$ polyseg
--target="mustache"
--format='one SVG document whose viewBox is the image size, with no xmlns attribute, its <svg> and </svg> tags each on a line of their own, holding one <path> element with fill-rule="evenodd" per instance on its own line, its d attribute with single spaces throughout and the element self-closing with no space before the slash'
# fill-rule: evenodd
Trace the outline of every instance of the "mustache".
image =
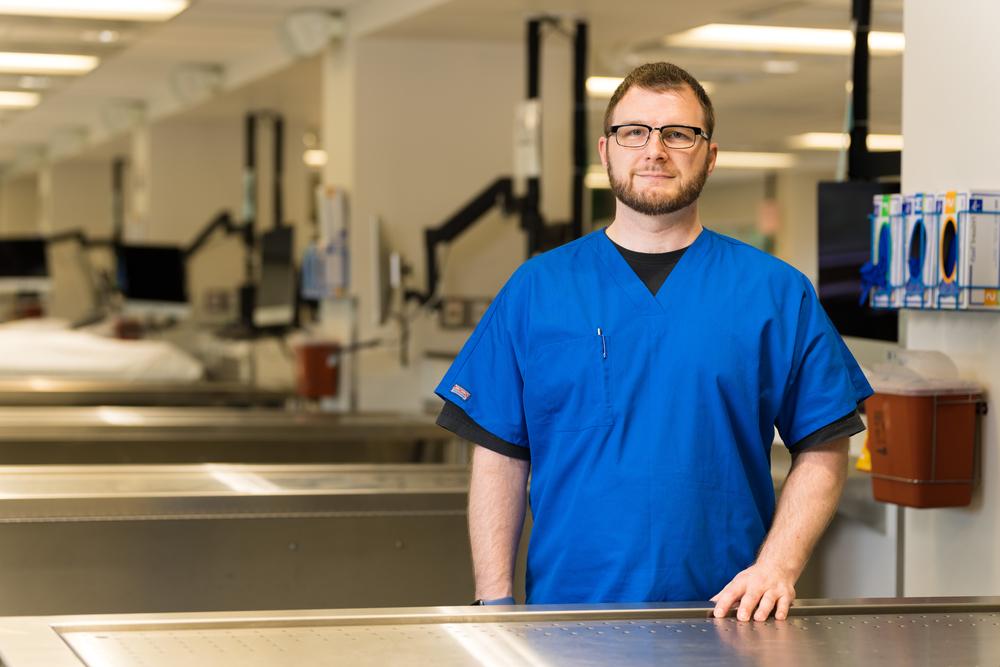
<svg viewBox="0 0 1000 667">
<path fill-rule="evenodd" d="M 675 178 L 679 176 L 678 172 L 673 172 L 668 170 L 654 169 L 644 169 L 640 170 L 633 170 L 630 175 L 662 175 Z"/>
</svg>

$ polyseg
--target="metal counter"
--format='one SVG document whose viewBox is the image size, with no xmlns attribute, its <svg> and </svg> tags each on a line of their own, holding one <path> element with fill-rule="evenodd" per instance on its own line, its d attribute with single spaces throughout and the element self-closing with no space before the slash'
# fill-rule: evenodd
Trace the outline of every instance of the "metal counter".
<svg viewBox="0 0 1000 667">
<path fill-rule="evenodd" d="M 229 462 L 238 463 L 390 462 L 443 461 L 445 446 L 454 440 L 452 435 L 435 424 L 432 415 L 387 413 L 338 414 L 270 409 L 127 407 L 100 407 L 0 408 L 0 465 L 36 464 L 163 463 Z"/>
<path fill-rule="evenodd" d="M 404 466 L 384 465 L 245 466 L 229 465 L 154 466 L 0 467 L 0 615 L 378 606 L 464 603 L 473 589 L 466 521 L 467 469 L 463 466 L 425 464 Z"/>
<path fill-rule="evenodd" d="M 771 667 L 886 665 L 995 665 L 1000 663 L 1000 598 L 949 598 L 900 600 L 798 601 L 787 621 L 757 623 L 711 618 L 705 605 L 619 605 L 485 608 L 453 607 L 380 610 L 265 612 L 90 617 L 0 618 L 0 654 L 6 667 L 175 667 L 259 667 L 279 665 L 341 666 L 540 667 L 571 665 L 729 665 Z"/>
<path fill-rule="evenodd" d="M 215 382 L 173 383 L 153 383 L 137 381 L 107 381 L 37 377 L 0 380 L 0 406 L 24 407 L 89 406 L 111 405 L 124 406 L 201 407 L 215 406 L 242 407 L 281 407 L 289 399 L 289 392 L 251 388 L 243 384 Z"/>
</svg>

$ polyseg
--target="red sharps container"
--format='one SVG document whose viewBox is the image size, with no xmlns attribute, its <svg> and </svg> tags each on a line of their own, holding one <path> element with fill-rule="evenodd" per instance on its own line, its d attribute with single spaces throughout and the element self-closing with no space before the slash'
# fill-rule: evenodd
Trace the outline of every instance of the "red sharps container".
<svg viewBox="0 0 1000 667">
<path fill-rule="evenodd" d="M 327 341 L 305 341 L 295 345 L 296 361 L 296 391 L 300 397 L 310 399 L 336 398 L 339 385 L 338 379 L 340 348 L 338 343 Z"/>
<path fill-rule="evenodd" d="M 873 493 L 876 500 L 912 507 L 925 508 L 963 506 L 970 504 L 975 477 L 975 454 L 978 414 L 985 410 L 982 389 L 977 384 L 959 379 L 951 361 L 939 353 L 902 352 L 895 362 L 878 366 L 870 379 L 876 393 L 866 401 L 868 444 L 872 460 L 871 472 Z"/>
</svg>

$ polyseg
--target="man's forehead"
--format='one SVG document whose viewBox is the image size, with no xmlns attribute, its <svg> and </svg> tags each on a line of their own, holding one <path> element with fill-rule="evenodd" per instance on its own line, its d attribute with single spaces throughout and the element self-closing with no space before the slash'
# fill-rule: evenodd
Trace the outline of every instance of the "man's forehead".
<svg viewBox="0 0 1000 667">
<path fill-rule="evenodd" d="M 650 120 L 655 121 L 666 118 L 665 122 L 672 122 L 685 124 L 700 123 L 703 118 L 701 107 L 691 87 L 684 86 L 680 88 L 664 90 L 653 90 L 637 87 L 630 88 L 617 104 L 613 114 L 615 124 L 632 121 Z"/>
</svg>

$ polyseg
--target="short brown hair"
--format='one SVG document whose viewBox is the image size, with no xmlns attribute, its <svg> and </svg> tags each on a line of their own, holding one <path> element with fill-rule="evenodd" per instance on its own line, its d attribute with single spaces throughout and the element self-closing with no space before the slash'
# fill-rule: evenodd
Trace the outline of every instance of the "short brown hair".
<svg viewBox="0 0 1000 667">
<path fill-rule="evenodd" d="M 708 95 L 700 83 L 685 70 L 671 63 L 659 62 L 640 65 L 631 71 L 617 88 L 609 101 L 604 118 L 604 135 L 609 135 L 613 112 L 624 95 L 633 87 L 637 87 L 658 92 L 681 89 L 686 86 L 691 88 L 701 105 L 705 119 L 705 130 L 709 138 L 714 134 L 715 119 L 713 105 Z"/>
</svg>

